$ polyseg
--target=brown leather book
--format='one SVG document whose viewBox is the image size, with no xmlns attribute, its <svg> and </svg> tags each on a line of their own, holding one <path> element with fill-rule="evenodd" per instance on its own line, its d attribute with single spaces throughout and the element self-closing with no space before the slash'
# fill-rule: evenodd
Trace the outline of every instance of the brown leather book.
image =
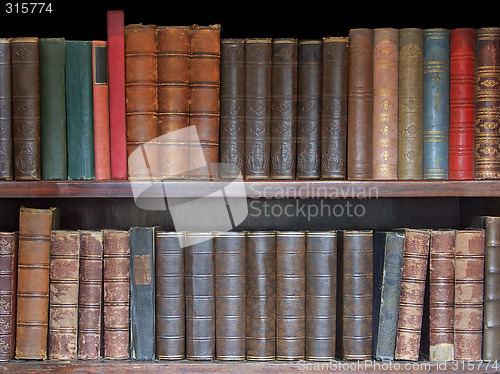
<svg viewBox="0 0 500 374">
<path fill-rule="evenodd" d="M 11 53 L 11 38 L 0 38 L 0 179 L 5 180 L 12 180 L 14 176 L 13 160 L 12 102 L 12 73 L 11 68 L 12 64 Z"/>
<path fill-rule="evenodd" d="M 135 180 L 157 178 L 158 169 L 157 160 L 157 147 L 153 141 L 157 136 L 157 90 L 156 83 L 157 79 L 156 56 L 156 25 L 131 24 L 125 26 L 125 86 L 127 133 L 127 149 L 129 180 Z M 142 151 L 138 151 L 137 156 L 130 157 L 133 152 L 142 146 Z"/>
<path fill-rule="evenodd" d="M 453 339 L 454 290 L 455 269 L 454 258 L 455 230 L 437 230 L 430 233 L 429 277 L 429 302 L 430 306 L 429 323 L 429 360 L 441 362 L 446 361 L 450 361 L 454 360 Z"/>
<path fill-rule="evenodd" d="M 297 121 L 297 71 L 298 43 L 297 39 L 291 38 L 276 38 L 272 40 L 272 77 L 271 90 L 272 94 L 271 115 L 272 124 L 271 129 L 271 179 L 295 179 L 296 163 L 296 143 Z"/>
<path fill-rule="evenodd" d="M 19 214 L 18 280 L 17 295 L 16 359 L 46 359 L 47 353 L 48 314 L 49 306 L 50 239 L 51 231 L 58 227 L 58 208 L 40 209 L 21 207 Z"/>
<path fill-rule="evenodd" d="M 455 241 L 455 295 L 454 318 L 454 352 L 455 360 L 460 361 L 477 361 L 482 359 L 483 315 L 484 263 L 485 233 L 483 229 L 472 229 L 468 230 L 457 230 Z"/>
<path fill-rule="evenodd" d="M 18 232 L 0 232 L 0 304 L 3 308 L 0 308 L 0 318 L 3 322 L 0 332 L 0 361 L 9 361 L 15 358 L 16 318 L 16 301 L 17 279 L 18 236 Z"/>
<path fill-rule="evenodd" d="M 398 45 L 399 33 L 397 29 L 391 28 L 378 28 L 374 30 L 373 80 L 373 179 L 380 180 L 397 180 L 398 141 Z"/>
<path fill-rule="evenodd" d="M 276 236 L 274 231 L 253 231 L 247 233 L 246 282 L 246 360 L 267 361 L 276 359 L 276 327 L 275 323 L 276 311 Z"/>
<path fill-rule="evenodd" d="M 104 358 L 109 359 L 122 360 L 129 359 L 130 332 L 129 321 L 130 297 L 130 235 L 128 230 L 103 230 L 103 330 Z"/>
<path fill-rule="evenodd" d="M 246 297 L 245 291 L 246 277 L 246 234 L 243 230 L 233 232 L 217 232 L 214 237 L 215 255 L 215 287 L 216 359 L 236 361 L 245 359 L 246 348 L 245 323 L 246 317 L 245 313 Z"/>
<path fill-rule="evenodd" d="M 60 230 L 53 230 L 51 233 L 50 250 L 50 285 L 49 308 L 48 353 L 49 360 L 77 360 L 78 311 L 79 279 L 79 263 L 80 239 L 78 231 Z"/>
<path fill-rule="evenodd" d="M 39 40 L 35 37 L 18 37 L 11 40 L 12 65 L 12 99 L 14 170 L 14 176 L 16 180 L 41 180 L 40 120 L 40 90 L 39 67 Z"/>
<path fill-rule="evenodd" d="M 189 143 L 189 179 L 218 179 L 219 145 L 219 104 L 220 82 L 220 25 L 202 26 L 193 25 L 191 29 L 190 52 L 190 125 L 196 129 L 198 141 L 191 137 Z"/>
<path fill-rule="evenodd" d="M 418 359 L 421 337 L 425 288 L 427 273 L 429 256 L 430 232 L 426 230 L 405 229 L 405 240 L 403 256 L 403 264 L 401 280 L 398 321 L 396 335 L 395 359 L 400 360 L 416 361 Z"/>
<path fill-rule="evenodd" d="M 374 48 L 373 29 L 360 28 L 358 29 L 351 29 L 349 33 L 348 61 L 348 117 L 347 152 L 347 176 L 349 180 L 370 180 L 373 176 L 372 168 L 373 162 L 373 68 L 373 54 Z"/>
<path fill-rule="evenodd" d="M 80 233 L 80 270 L 79 289 L 78 312 L 78 359 L 83 360 L 98 360 L 101 356 L 101 342 L 102 338 L 101 329 L 102 325 L 101 321 L 102 313 L 102 293 L 103 283 L 102 275 L 103 265 L 103 235 L 102 231 L 96 231 L 82 230 Z"/>
<path fill-rule="evenodd" d="M 322 54 L 322 95 L 321 122 L 321 179 L 346 179 L 346 153 L 347 131 L 347 116 L 348 50 L 348 37 L 328 37 L 323 39 Z"/>
</svg>

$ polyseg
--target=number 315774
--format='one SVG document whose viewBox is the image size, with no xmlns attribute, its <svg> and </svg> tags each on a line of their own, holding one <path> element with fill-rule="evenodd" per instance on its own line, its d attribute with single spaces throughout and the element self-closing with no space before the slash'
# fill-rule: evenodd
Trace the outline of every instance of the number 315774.
<svg viewBox="0 0 500 374">
<path fill-rule="evenodd" d="M 12 3 L 8 2 L 10 3 L 6 3 L 6 6 L 5 10 L 7 14 L 31 14 L 52 13 L 52 8 L 51 3 L 37 2 L 32 2 Z"/>
</svg>

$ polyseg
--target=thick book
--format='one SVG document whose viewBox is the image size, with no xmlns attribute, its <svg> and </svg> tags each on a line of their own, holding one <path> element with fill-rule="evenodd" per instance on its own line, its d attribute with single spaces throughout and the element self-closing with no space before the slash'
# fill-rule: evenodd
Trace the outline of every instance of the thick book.
<svg viewBox="0 0 500 374">
<path fill-rule="evenodd" d="M 14 177 L 13 155 L 12 100 L 12 77 L 11 38 L 0 38 L 0 180 L 12 180 Z"/>
<path fill-rule="evenodd" d="M 58 228 L 58 208 L 41 209 L 21 207 L 19 213 L 18 275 L 17 296 L 16 339 L 16 359 L 31 359 L 38 360 L 47 358 L 48 319 L 49 301 L 50 245 L 51 230 Z"/>
<path fill-rule="evenodd" d="M 50 242 L 50 279 L 49 312 L 48 347 L 48 358 L 52 360 L 77 360 L 77 353 L 78 316 L 79 296 L 79 267 L 80 237 L 78 231 L 68 230 L 52 230 Z"/>
<path fill-rule="evenodd" d="M 94 136 L 93 106 L 92 61 L 92 46 L 91 41 L 86 41 L 68 40 L 66 43 L 66 100 L 68 175 L 68 180 L 95 180 Z"/>
<path fill-rule="evenodd" d="M 68 160 L 66 130 L 66 63 L 65 42 L 65 38 L 41 38 L 39 41 L 40 87 L 40 111 L 41 133 L 42 180 L 66 180 L 68 177 Z"/>
<path fill-rule="evenodd" d="M 444 180 L 448 179 L 449 165 L 449 113 L 450 109 L 449 102 L 450 96 L 449 73 L 450 55 L 449 36 L 450 32 L 447 28 L 424 29 L 424 70 L 423 81 L 424 93 L 423 134 L 424 138 L 423 149 L 423 179 L 433 179 Z"/>
</svg>

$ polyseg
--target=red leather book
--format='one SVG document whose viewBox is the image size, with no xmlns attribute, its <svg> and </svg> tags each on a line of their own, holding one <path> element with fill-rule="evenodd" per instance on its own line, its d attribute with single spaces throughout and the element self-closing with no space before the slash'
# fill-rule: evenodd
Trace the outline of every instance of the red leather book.
<svg viewBox="0 0 500 374">
<path fill-rule="evenodd" d="M 475 135 L 474 115 L 475 115 L 474 99 L 475 93 L 475 29 L 469 28 L 461 28 L 450 30 L 450 103 L 449 156 L 449 179 L 457 180 L 474 179 L 474 157 Z"/>
</svg>

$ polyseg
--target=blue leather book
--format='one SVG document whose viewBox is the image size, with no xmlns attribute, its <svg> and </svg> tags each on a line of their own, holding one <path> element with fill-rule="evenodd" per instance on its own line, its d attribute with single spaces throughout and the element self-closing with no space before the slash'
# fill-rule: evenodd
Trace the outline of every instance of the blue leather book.
<svg viewBox="0 0 500 374">
<path fill-rule="evenodd" d="M 424 129 L 423 160 L 423 179 L 448 179 L 448 157 L 449 135 L 449 57 L 450 53 L 449 44 L 449 30 L 440 28 L 438 29 L 428 29 L 424 30 L 424 80 L 423 84 L 424 90 L 424 121 L 423 125 Z"/>
</svg>

